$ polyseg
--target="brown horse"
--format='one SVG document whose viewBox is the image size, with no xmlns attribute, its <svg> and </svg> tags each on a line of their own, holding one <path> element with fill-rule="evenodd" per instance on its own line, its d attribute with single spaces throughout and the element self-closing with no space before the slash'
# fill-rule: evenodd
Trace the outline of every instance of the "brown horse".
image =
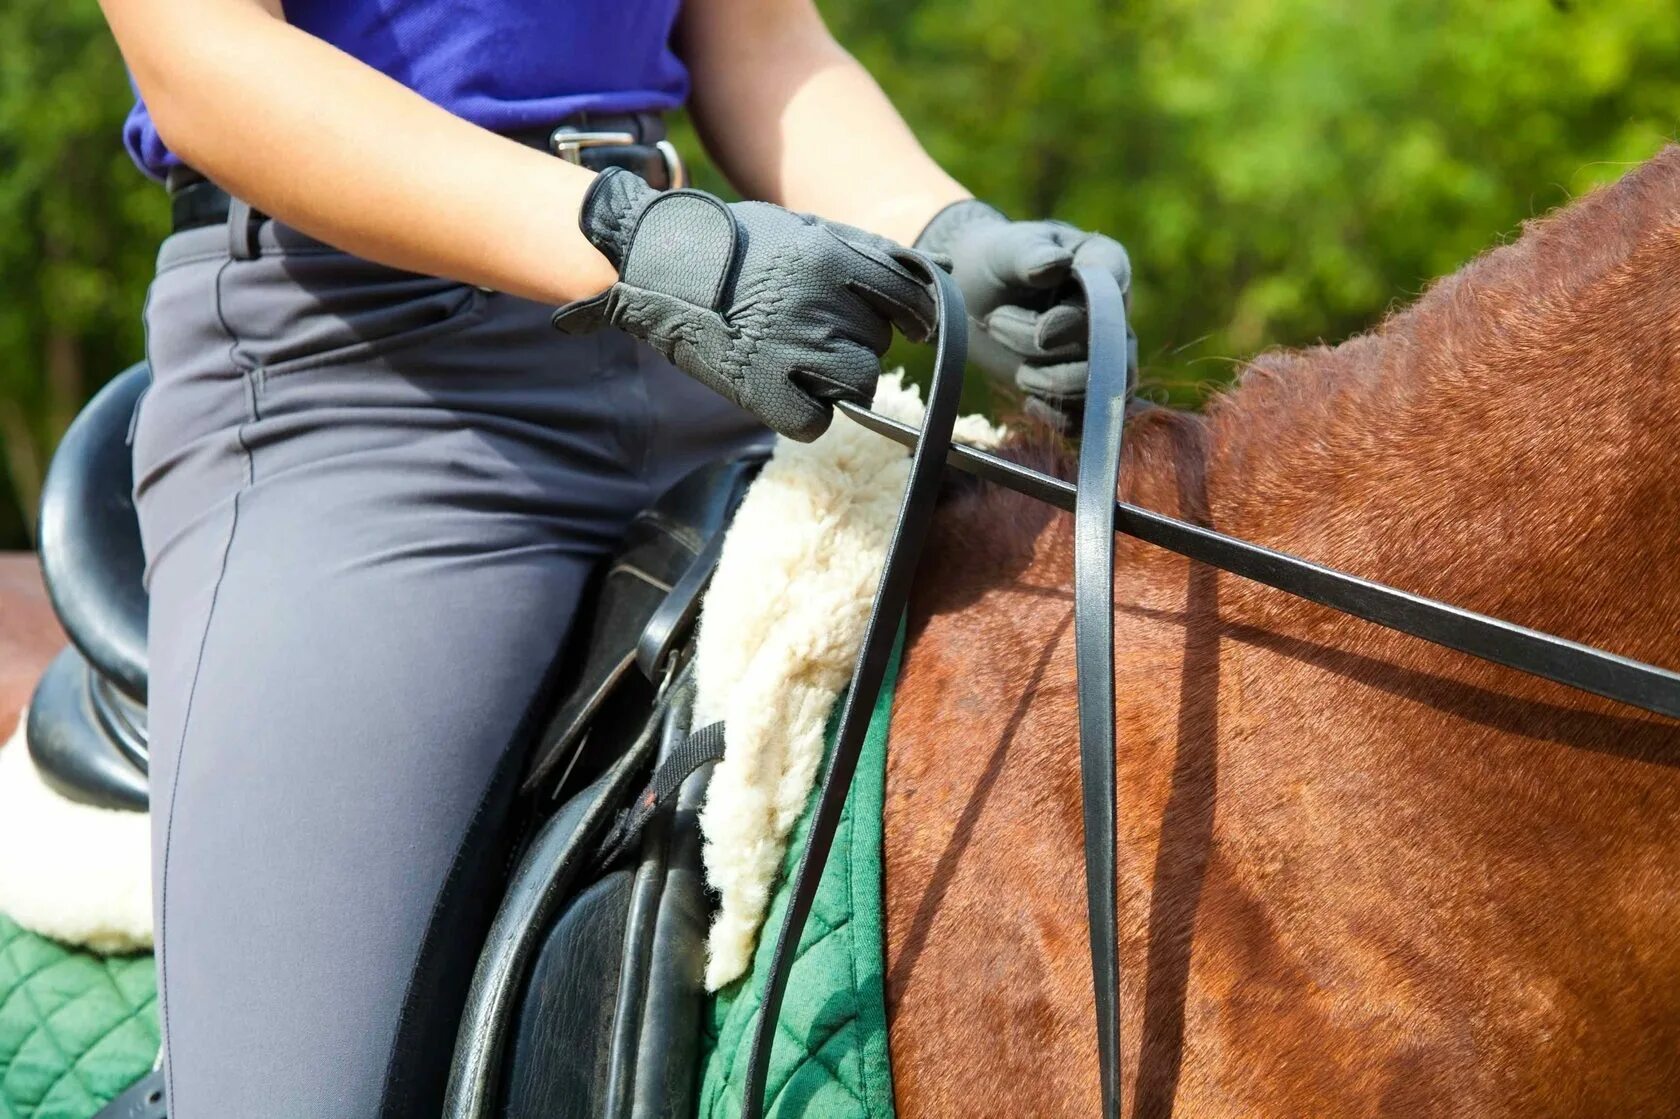
<svg viewBox="0 0 1680 1119">
<path fill-rule="evenodd" d="M 31 553 L 0 553 L 0 744 L 4 744 L 15 728 L 16 722 L 45 666 L 66 642 L 52 611 L 35 558 Z"/>
<path fill-rule="evenodd" d="M 1642 1116 L 1680 1114 L 1680 726 L 1392 633 L 1122 537 L 1116 587 L 1124 1094 L 1130 1116 Z M 1588 196 L 1445 280 L 1374 333 L 1334 348 L 1265 356 L 1203 416 L 1147 409 L 1129 423 L 1121 493 L 1127 500 L 1398 586 L 1664 665 L 1680 664 L 1680 155 L 1672 148 L 1615 185 Z M 886 822 L 889 1016 L 898 1105 L 902 1115 L 1096 1115 L 1098 1094 L 1083 887 L 1070 591 L 1071 519 L 1004 491 L 975 486 L 943 506 L 921 569 L 893 723 Z"/>
</svg>

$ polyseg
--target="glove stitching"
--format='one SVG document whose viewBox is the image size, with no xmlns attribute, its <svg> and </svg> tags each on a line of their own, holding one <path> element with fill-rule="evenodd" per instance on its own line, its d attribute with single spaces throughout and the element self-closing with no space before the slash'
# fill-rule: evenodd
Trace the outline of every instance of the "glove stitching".
<svg viewBox="0 0 1680 1119">
<path fill-rule="evenodd" d="M 608 209 L 603 221 L 603 239 L 610 239 L 614 253 L 621 261 L 625 259 L 628 250 L 626 225 L 636 207 L 636 200 L 626 193 L 614 191 L 607 201 Z"/>
<path fill-rule="evenodd" d="M 743 391 L 749 386 L 745 373 L 766 333 L 766 328 L 773 318 L 777 306 L 785 297 L 787 286 L 783 281 L 789 277 L 787 265 L 798 246 L 789 242 L 780 247 L 749 290 L 745 300 L 737 293 L 737 302 L 753 301 L 762 296 L 763 302 L 754 302 L 755 313 L 742 319 L 737 330 L 732 333 L 732 344 L 726 352 L 721 370 L 735 385 L 742 401 L 751 396 Z"/>
</svg>

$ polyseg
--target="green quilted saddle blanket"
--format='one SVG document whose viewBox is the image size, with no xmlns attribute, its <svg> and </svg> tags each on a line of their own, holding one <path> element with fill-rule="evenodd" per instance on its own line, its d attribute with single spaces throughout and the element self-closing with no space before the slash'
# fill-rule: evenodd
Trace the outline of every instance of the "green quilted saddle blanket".
<svg viewBox="0 0 1680 1119">
<path fill-rule="evenodd" d="M 150 954 L 103 957 L 31 934 L 0 913 L 0 1119 L 87 1119 L 150 1070 L 158 1053 L 160 1039 L 153 958 Z"/>
<path fill-rule="evenodd" d="M 884 801 L 888 728 L 904 640 L 902 627 L 875 707 L 851 792 L 789 978 L 766 1080 L 767 1118 L 892 1119 L 894 1112 L 884 994 L 882 810 Z M 778 929 L 789 901 L 792 875 L 804 847 L 815 802 L 815 795 L 791 837 L 777 889 L 756 950 L 751 972 L 712 999 L 705 1014 L 699 1113 L 702 1119 L 735 1119 L 739 1115 L 747 1058 Z M 828 726 L 831 749 L 838 716 Z"/>
</svg>

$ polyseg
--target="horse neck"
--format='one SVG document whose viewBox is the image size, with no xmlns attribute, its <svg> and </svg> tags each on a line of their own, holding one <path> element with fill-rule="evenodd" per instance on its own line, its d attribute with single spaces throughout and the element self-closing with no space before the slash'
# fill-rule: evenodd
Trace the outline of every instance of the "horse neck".
<svg viewBox="0 0 1680 1119">
<path fill-rule="evenodd" d="M 1374 333 L 1336 347 L 1265 355 L 1200 424 L 1145 423 L 1132 450 L 1133 493 L 1232 533 L 1381 581 L 1661 661 L 1673 636 L 1661 620 L 1680 615 L 1680 451 L 1680 149 L 1671 149 L 1647 166 L 1527 230 L 1523 238 L 1472 263 Z"/>
</svg>

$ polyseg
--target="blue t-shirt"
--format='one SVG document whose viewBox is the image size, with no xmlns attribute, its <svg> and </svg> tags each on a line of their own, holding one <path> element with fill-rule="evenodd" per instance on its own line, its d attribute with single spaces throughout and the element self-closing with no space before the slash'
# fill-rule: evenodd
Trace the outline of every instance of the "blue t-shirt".
<svg viewBox="0 0 1680 1119">
<path fill-rule="evenodd" d="M 670 38 L 681 0 L 284 0 L 287 21 L 363 61 L 465 119 L 498 132 L 545 126 L 579 112 L 626 112 L 675 108 L 684 102 L 688 86 L 687 70 L 671 49 Z M 178 161 L 164 146 L 142 102 L 137 102 L 124 127 L 124 144 L 141 168 L 158 179 Z"/>
</svg>

